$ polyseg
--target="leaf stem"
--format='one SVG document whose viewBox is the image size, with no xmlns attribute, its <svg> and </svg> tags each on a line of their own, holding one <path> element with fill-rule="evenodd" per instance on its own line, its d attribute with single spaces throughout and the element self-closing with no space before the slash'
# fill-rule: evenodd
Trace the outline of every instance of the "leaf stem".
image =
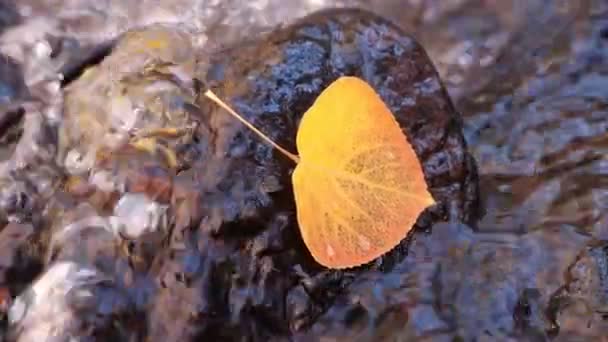
<svg viewBox="0 0 608 342">
<path fill-rule="evenodd" d="M 296 155 L 288 151 L 273 141 L 260 131 L 253 125 L 246 120 L 239 114 L 223 101 L 216 96 L 211 90 L 207 90 L 204 95 L 211 100 L 227 111 L 233 116 L 240 121 L 265 141 L 271 145 L 297 164 L 300 160 L 299 156 Z"/>
</svg>

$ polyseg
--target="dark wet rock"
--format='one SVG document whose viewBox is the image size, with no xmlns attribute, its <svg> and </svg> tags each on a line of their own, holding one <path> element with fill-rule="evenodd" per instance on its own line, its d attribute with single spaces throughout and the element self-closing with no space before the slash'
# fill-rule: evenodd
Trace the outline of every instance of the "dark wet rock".
<svg viewBox="0 0 608 342">
<path fill-rule="evenodd" d="M 295 150 L 295 135 L 299 119 L 322 89 L 338 77 L 344 75 L 358 76 L 372 84 L 389 106 L 406 133 L 423 163 L 425 174 L 433 195 L 441 204 L 441 213 L 443 218 L 472 223 L 479 214 L 475 168 L 474 161 L 467 152 L 461 133 L 461 120 L 445 91 L 433 65 L 420 45 L 392 24 L 367 12 L 356 10 L 331 10 L 315 14 L 296 23 L 291 27 L 273 32 L 268 38 L 241 46 L 230 51 L 222 51 L 212 59 L 207 78 L 208 83 L 222 98 L 226 98 L 244 115 L 285 146 Z"/>
<path fill-rule="evenodd" d="M 6 160 L 12 155 L 14 147 L 20 138 L 22 133 L 22 120 L 25 112 L 23 108 L 16 106 L 18 107 L 8 108 L 1 114 L 0 121 L 1 143 L 3 148 L 0 152 L 0 156 L 2 160 Z"/>
<path fill-rule="evenodd" d="M 1 286 L 8 286 L 9 277 L 7 273 L 10 272 L 10 268 L 20 263 L 15 259 L 19 258 L 19 250 L 25 247 L 28 241 L 32 236 L 34 232 L 34 228 L 28 224 L 10 223 L 0 230 L 0 240 L 2 243 L 0 258 L 0 282 Z"/>
<path fill-rule="evenodd" d="M 548 303 L 548 309 L 549 317 L 554 325 L 553 334 L 559 336 L 560 340 L 566 340 L 582 334 L 588 340 L 600 339 L 608 326 L 606 322 L 606 316 L 608 312 L 608 249 L 605 241 L 594 241 L 580 253 L 564 275 L 564 285 L 555 292 Z M 586 325 L 586 331 L 579 328 Z"/>
<path fill-rule="evenodd" d="M 543 258 L 543 268 L 554 268 L 557 275 L 549 278 L 536 276 L 536 285 L 520 293 L 512 315 L 516 320 L 515 332 L 529 334 L 537 340 L 552 338 L 562 341 L 579 340 L 597 340 L 605 337 L 601 290 L 602 249 L 589 242 L 593 239 L 606 241 L 606 150 L 607 98 L 602 89 L 606 89 L 607 51 L 601 33 L 605 20 L 606 8 L 604 2 L 590 1 L 570 5 L 582 6 L 577 11 L 557 11 L 552 4 L 546 8 L 547 14 L 540 23 L 550 21 L 562 28 L 551 32 L 571 39 L 548 40 L 546 49 L 538 46 L 538 42 L 522 36 L 513 43 L 536 46 L 537 53 L 522 58 L 505 56 L 505 61 L 521 60 L 526 68 L 513 67 L 511 75 L 503 82 L 484 87 L 480 95 L 480 107 L 463 102 L 469 109 L 467 136 L 479 164 L 481 188 L 488 212 L 477 228 L 482 232 L 500 232 L 527 237 L 537 235 L 544 246 L 561 241 L 570 241 Z M 536 267 L 532 257 L 539 248 L 529 248 L 529 255 L 519 264 L 521 268 L 531 270 Z M 504 75 L 503 65 L 495 65 L 492 71 Z M 583 16 L 584 20 L 575 20 L 572 16 Z"/>
<path fill-rule="evenodd" d="M 22 101 L 28 96 L 28 90 L 25 83 L 20 65 L 14 59 L 9 56 L 2 54 L 0 57 L 0 71 L 2 76 L 0 80 L 0 108 L 4 108 L 8 105 L 13 105 Z"/>
<path fill-rule="evenodd" d="M 353 291 L 353 282 L 360 281 L 361 289 L 392 275 L 397 276 L 407 240 L 396 251 L 374 265 L 346 272 L 325 271 L 312 261 L 300 239 L 296 224 L 289 176 L 293 166 L 235 120 L 208 102 L 203 102 L 203 126 L 207 126 L 213 137 L 208 154 L 194 171 L 198 186 L 203 190 L 201 211 L 203 219 L 198 229 L 189 235 L 198 248 L 200 272 L 186 282 L 191 284 L 185 295 L 173 289 L 163 293 L 149 321 L 164 338 L 202 337 L 233 340 L 242 339 L 263 340 L 304 331 L 325 314 L 335 319 L 334 311 L 354 309 L 351 302 L 335 302 L 341 293 Z M 324 87 L 341 75 L 357 75 L 374 85 L 392 109 L 422 159 L 429 184 L 440 205 L 420 220 L 420 226 L 427 228 L 440 219 L 474 223 L 478 213 L 476 174 L 474 163 L 468 154 L 460 130 L 460 119 L 443 88 L 433 66 L 420 46 L 390 23 L 367 12 L 352 10 L 339 10 L 318 13 L 243 46 L 212 56 L 204 82 L 274 140 L 293 150 L 295 133 L 301 116 Z M 193 319 L 196 325 L 188 325 L 195 331 L 168 323 L 163 303 L 190 298 L 195 289 L 203 292 L 194 307 L 180 314 L 179 322 Z M 190 253 L 186 249 L 161 271 L 176 273 L 174 262 L 186 267 Z M 370 310 L 384 311 L 394 304 L 388 302 L 371 304 Z M 272 179 L 278 179 L 278 186 L 270 192 L 265 185 Z M 350 321 L 335 320 L 335 324 L 345 328 Z"/>
<path fill-rule="evenodd" d="M 73 94 L 110 100 L 100 90 L 109 84 L 103 70 L 127 66 L 129 74 L 116 89 L 133 89 L 126 97 L 148 102 L 141 89 L 160 80 L 167 88 L 157 87 L 153 95 L 163 98 L 160 108 L 171 108 L 167 121 L 158 116 L 134 126 L 186 125 L 189 134 L 178 137 L 160 136 L 136 145 L 102 150 L 82 173 L 68 179 L 67 188 L 48 197 L 48 179 L 60 179 L 47 164 L 54 156 L 52 134 L 12 156 L 4 194 L 0 221 L 34 222 L 36 243 L 30 246 L 52 276 L 54 265 L 74 261 L 76 270 L 93 270 L 111 280 L 100 286 L 113 290 L 96 292 L 98 302 L 83 302 L 79 315 L 59 296 L 50 297 L 64 315 L 101 336 L 113 330 L 115 339 L 186 340 L 206 337 L 211 340 L 309 340 L 547 341 L 586 341 L 606 338 L 605 309 L 606 172 L 606 15 L 606 1 L 460 1 L 371 0 L 346 2 L 366 6 L 396 20 L 420 41 L 444 79 L 441 83 L 418 45 L 382 19 L 356 11 L 329 11 L 304 18 L 298 23 L 225 49 L 225 42 L 237 36 L 254 36 L 249 16 L 231 28 L 209 29 L 196 37 L 210 40 L 205 49 L 195 50 L 198 66 L 193 76 L 212 88 L 270 136 L 296 153 L 293 139 L 299 118 L 322 88 L 342 73 L 359 75 L 375 86 L 394 110 L 425 165 L 425 172 L 441 205 L 422 215 L 417 229 L 395 251 L 365 267 L 338 272 L 323 270 L 310 259 L 296 227 L 289 177 L 293 166 L 227 114 L 197 94 L 197 83 L 184 82 L 174 70 L 148 73 L 164 66 L 109 57 L 106 45 L 88 56 L 73 56 L 77 44 L 83 49 L 121 27 L 132 27 L 143 15 L 152 21 L 175 2 L 167 1 L 153 11 L 142 11 L 150 2 L 119 2 L 94 13 L 75 1 L 60 7 L 51 21 L 39 17 L 1 36 L 2 51 L 22 66 L 28 86 L 61 69 Z M 133 198 L 141 209 L 142 196 L 168 208 L 168 229 L 136 240 L 117 235 L 111 219 L 120 200 Z M 475 227 L 476 188 L 468 154 L 461 152 L 460 126 L 448 98 L 434 96 L 442 91 L 445 83 L 465 121 L 465 136 L 478 165 L 486 216 Z M 34 127 L 52 127 L 62 118 L 30 104 L 19 123 L 48 122 Z M 13 324 L 14 332 L 25 326 L 44 329 L 44 306 L 33 305 L 30 318 Z M 78 284 L 77 277 L 67 275 L 57 287 L 100 287 L 93 276 Z M 95 111 L 93 131 L 107 133 L 108 117 Z M 106 68 L 90 69 L 97 86 L 87 88 L 85 69 L 103 59 Z M 76 228 L 44 254 L 50 239 L 70 226 Z M 92 337 L 48 319 L 67 336 Z M 184 107 L 169 107 L 172 98 L 199 107 L 182 116 Z M 75 147 L 82 128 L 71 121 L 73 141 L 61 146 Z M 24 286 L 39 272 L 20 268 Z M 45 86 L 31 88 L 35 98 L 61 98 L 45 95 Z M 114 312 L 95 321 L 83 314 Z M 23 130 L 29 138 L 52 130 Z M 32 11 L 44 14 L 45 6 L 36 0 Z M 197 23 L 208 20 L 194 8 Z M 72 98 L 70 106 L 88 108 Z M 69 37 L 61 29 L 78 38 L 79 45 Z M 123 43 L 123 57 L 131 54 Z M 11 287 L 11 297 L 22 291 Z M 432 135 L 424 129 L 448 134 Z M 456 222 L 436 223 L 447 218 Z"/>
<path fill-rule="evenodd" d="M 0 5 L 0 30 L 3 30 L 8 27 L 18 24 L 22 19 L 13 3 L 9 2 L 2 2 Z"/>
<path fill-rule="evenodd" d="M 400 265 L 388 274 L 366 274 L 356 278 L 327 312 L 308 330 L 297 336 L 299 340 L 305 341 L 324 338 L 346 341 L 409 340 L 450 341 L 455 338 L 470 341 L 480 338 L 503 340 L 514 338 L 518 340 L 536 340 L 540 337 L 547 338 L 554 327 L 544 309 L 550 297 L 559 287 L 561 275 L 568 267 L 579 241 L 552 241 L 541 233 L 515 238 L 507 234 L 478 234 L 464 224 L 442 224 L 433 227 L 433 234 L 416 236 L 411 243 L 408 255 Z M 543 269 L 547 260 L 555 260 L 555 269 Z M 555 284 L 550 288 L 536 288 L 538 283 L 550 283 Z"/>
<path fill-rule="evenodd" d="M 488 208 L 488 215 L 478 224 L 481 231 L 523 232 L 560 229 L 564 227 L 575 227 L 581 235 L 592 236 L 601 240 L 606 239 L 606 170 L 605 156 L 608 146 L 605 134 L 607 127 L 606 75 L 608 64 L 606 45 L 600 33 L 605 21 L 605 2 L 581 2 L 582 7 L 589 6 L 586 19 L 577 22 L 566 12 L 558 11 L 556 20 L 570 22 L 561 26 L 560 34 L 578 38 L 564 39 L 557 49 L 538 49 L 545 57 L 526 57 L 544 60 L 535 62 L 534 72 L 521 74 L 514 71 L 512 76 L 514 84 L 507 94 L 496 100 L 489 99 L 491 106 L 469 114 L 466 135 L 479 165 L 482 196 Z M 485 92 L 495 94 L 495 88 L 487 88 Z M 579 10 L 571 15 L 581 15 Z"/>
<path fill-rule="evenodd" d="M 394 25 L 370 13 L 351 9 L 320 12 L 248 43 L 201 59 L 195 70 L 188 33 L 163 24 L 123 34 L 107 57 L 67 85 L 64 116 L 59 132 L 58 162 L 72 175 L 65 184 L 64 201 L 51 200 L 48 208 L 51 231 L 47 261 L 49 267 L 64 267 L 77 273 L 60 286 L 94 286 L 98 283 L 77 279 L 78 267 L 92 267 L 112 281 L 110 286 L 126 296 L 133 320 L 148 307 L 146 326 L 149 336 L 159 340 L 184 340 L 200 338 L 219 340 L 256 340 L 281 339 L 310 330 L 317 334 L 317 320 L 345 311 L 349 319 L 333 321 L 335 325 L 348 329 L 360 315 L 377 322 L 385 311 L 395 325 L 405 315 L 436 317 L 433 330 L 448 329 L 430 306 L 420 307 L 388 300 L 393 295 L 401 296 L 402 288 L 391 285 L 407 267 L 403 262 L 410 239 L 405 239 L 395 251 L 367 266 L 347 271 L 329 271 L 314 263 L 298 233 L 290 179 L 292 166 L 237 121 L 197 95 L 202 84 L 211 87 L 269 136 L 292 150 L 299 119 L 323 88 L 340 75 L 356 75 L 371 82 L 391 108 L 422 161 L 431 190 L 439 204 L 422 215 L 417 226 L 421 231 L 442 220 L 474 224 L 480 213 L 475 163 L 468 153 L 461 132 L 461 122 L 433 66 L 421 46 Z M 364 305 L 344 299 L 379 282 L 385 284 L 384 301 L 371 299 Z M 12 324 L 16 333 L 46 314 L 43 304 L 36 304 L 25 319 Z M 153 216 L 168 204 L 169 222 L 138 214 L 139 208 Z M 66 336 L 79 336 L 73 328 L 55 320 L 51 323 Z M 70 318 L 74 310 L 57 300 Z M 104 319 L 92 328 L 104 330 L 108 321 Z M 76 325 L 91 324 L 86 318 L 74 320 Z M 145 234 L 124 234 L 148 227 Z M 152 229 L 157 222 L 166 228 Z M 429 324 L 426 318 L 420 321 L 425 328 Z"/>
<path fill-rule="evenodd" d="M 3 296 L 5 301 L 10 301 L 11 297 L 7 295 L 18 293 L 28 286 L 33 279 L 32 275 L 41 270 L 42 266 L 40 259 L 40 255 L 33 249 L 36 245 L 35 240 L 35 228 L 30 224 L 9 223 L 0 230 L 0 289 L 4 289 L 5 292 Z"/>
<path fill-rule="evenodd" d="M 21 104 L 28 97 L 28 90 L 24 82 L 21 69 L 17 63 L 11 57 L 4 55 L 0 55 L 0 95 L 0 161 L 8 159 L 12 154 L 15 146 L 21 136 L 23 129 L 23 118 L 25 111 Z"/>
</svg>

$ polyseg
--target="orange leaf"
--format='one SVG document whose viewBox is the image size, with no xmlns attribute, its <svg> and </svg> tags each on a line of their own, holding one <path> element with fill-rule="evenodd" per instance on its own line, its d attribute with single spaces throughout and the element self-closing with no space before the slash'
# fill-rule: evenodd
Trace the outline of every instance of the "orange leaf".
<svg viewBox="0 0 608 342">
<path fill-rule="evenodd" d="M 298 163 L 292 176 L 298 222 L 304 242 L 315 260 L 326 267 L 339 269 L 357 266 L 367 263 L 391 250 L 403 239 L 426 207 L 435 203 L 427 188 L 420 162 L 388 107 L 366 82 L 356 77 L 342 77 L 335 81 L 320 94 L 311 108 L 304 114 L 298 130 L 296 142 L 300 156 L 295 156 L 274 143 L 208 91 L 206 95 L 217 102 L 267 141 Z"/>
<path fill-rule="evenodd" d="M 405 236 L 416 221 L 421 211 L 434 202 L 427 188 L 422 169 L 417 157 L 391 112 L 372 88 L 366 82 L 354 77 L 344 77 L 337 80 L 324 90 L 309 110 L 304 114 L 297 133 L 297 145 L 301 160 L 293 174 L 293 183 L 299 223 L 304 241 L 316 260 L 327 267 L 340 268 L 356 266 L 369 262 L 394 248 Z"/>
</svg>

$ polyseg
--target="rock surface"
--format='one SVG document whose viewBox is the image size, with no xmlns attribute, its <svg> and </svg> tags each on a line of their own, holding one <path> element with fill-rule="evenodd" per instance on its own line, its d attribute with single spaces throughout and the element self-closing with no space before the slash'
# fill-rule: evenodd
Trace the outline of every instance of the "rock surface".
<svg viewBox="0 0 608 342">
<path fill-rule="evenodd" d="M 194 60 L 191 34 L 169 25 L 155 25 L 127 32 L 119 38 L 99 65 L 90 66 L 80 77 L 66 86 L 58 143 L 58 164 L 66 171 L 67 181 L 61 190 L 68 200 L 59 203 L 52 197 L 47 205 L 49 215 L 43 217 L 52 226 L 47 264 L 50 273 L 58 262 L 72 262 L 71 267 L 93 265 L 109 279 L 107 296 L 130 291 L 129 302 L 137 315 L 147 315 L 146 333 L 158 340 L 179 340 L 202 337 L 223 340 L 285 338 L 303 332 L 329 309 L 338 310 L 341 304 L 332 305 L 352 281 L 380 278 L 398 268 L 407 252 L 408 239 L 376 263 L 345 272 L 328 271 L 313 261 L 299 236 L 290 177 L 293 167 L 238 122 L 200 96 L 202 86 L 208 86 L 235 106 L 243 115 L 281 144 L 293 148 L 299 119 L 323 89 L 341 75 L 359 76 L 372 84 L 390 107 L 422 161 L 426 178 L 438 204 L 420 217 L 418 229 L 429 231 L 434 223 L 444 221 L 474 223 L 479 214 L 476 166 L 462 137 L 462 123 L 425 51 L 415 40 L 381 17 L 359 10 L 334 10 L 315 13 L 288 27 L 273 31 L 244 45 Z M 33 301 L 21 317 L 12 311 L 13 332 L 25 341 L 45 332 L 34 332 L 37 319 L 45 320 L 45 303 Z M 95 334 L 105 333 L 106 320 L 68 325 L 60 318 L 55 326 L 63 335 L 82 336 L 80 325 L 89 326 Z M 62 285 L 79 291 L 98 286 L 84 280 Z M 190 183 L 183 195 L 177 188 L 180 178 Z M 43 276 L 35 284 L 52 287 Z M 171 222 L 164 222 L 165 210 L 171 211 Z M 67 302 L 61 311 L 77 310 Z M 52 329 L 53 321 L 47 321 L 45 329 Z M 25 305 L 22 298 L 13 305 Z M 179 306 L 167 312 L 168 305 Z M 91 205 L 75 204 L 84 200 Z M 151 192 L 158 196 L 148 199 Z"/>
<path fill-rule="evenodd" d="M 332 6 L 353 5 L 372 9 L 397 23 L 422 44 L 436 67 L 458 110 L 445 97 L 424 95 L 444 92 L 418 57 L 415 67 L 390 62 L 405 51 L 422 51 L 412 38 L 374 15 L 350 11 L 304 15 L 331 4 L 318 0 L 221 1 L 191 0 L 106 2 L 25 0 L 0 4 L 0 53 L 8 57 L 1 84 L 8 86 L 0 135 L 9 146 L 0 156 L 0 217 L 2 245 L 12 246 L 2 255 L 4 283 L 0 285 L 0 335 L 5 333 L 7 307 L 30 302 L 29 312 L 12 311 L 11 334 L 36 337 L 35 327 L 57 326 L 62 336 L 77 336 L 79 340 L 114 339 L 188 340 L 188 336 L 235 340 L 454 340 L 545 341 L 600 340 L 605 338 L 606 189 L 605 182 L 606 85 L 608 8 L 603 0 L 460 1 L 375 0 L 331 2 Z M 421 216 L 418 229 L 394 251 L 371 265 L 343 272 L 324 271 L 308 257 L 295 228 L 289 181 L 292 165 L 212 104 L 192 95 L 198 86 L 211 86 L 281 143 L 294 151 L 293 134 L 302 108 L 333 76 L 356 73 L 381 89 L 425 163 L 425 172 L 442 204 Z M 113 40 L 124 30 L 159 21 L 191 36 L 200 84 L 182 82 L 189 63 L 154 74 L 141 72 L 150 60 L 132 59 L 123 41 L 126 59 L 106 57 Z M 108 116 L 77 111 L 64 118 L 64 94 L 69 108 L 75 104 L 74 93 L 113 100 L 95 87 L 109 81 L 93 68 L 94 85 L 88 88 L 80 75 L 89 66 L 114 62 L 131 76 L 114 82 L 114 89 L 134 87 L 125 97 L 136 103 L 145 97 L 141 87 L 156 83 L 152 96 L 164 99 L 155 106 L 144 105 L 150 120 L 110 121 Z M 76 139 L 61 140 L 61 124 L 80 116 L 97 121 L 89 128 L 102 133 L 112 127 L 187 127 L 181 135 L 169 130 L 153 139 L 134 128 L 122 132 L 132 146 L 77 146 L 80 125 L 70 130 Z M 484 215 L 476 225 L 476 192 L 467 154 L 458 155 L 460 120 L 469 149 L 477 161 Z M 65 152 L 74 147 L 97 150 L 93 165 L 65 170 Z M 47 320 L 49 307 L 31 297 L 32 289 L 48 288 L 48 281 L 69 295 L 49 296 L 60 312 Z M 125 230 L 123 206 L 115 207 L 120 200 L 139 210 L 140 227 Z M 446 131 L 444 148 L 432 149 L 437 136 L 427 136 L 424 127 Z M 167 215 L 145 215 L 146 208 L 167 209 Z M 403 119 L 405 115 L 424 122 L 423 129 Z M 184 115 L 185 103 L 194 103 L 199 110 Z M 411 77 L 416 87 L 394 90 Z M 155 108 L 169 108 L 168 117 L 154 115 Z M 59 285 L 52 282 L 58 269 L 64 273 Z M 102 274 L 103 283 L 80 275 Z M 429 111 L 407 113 L 414 104 Z M 385 44 L 396 41 L 403 49 L 392 50 Z M 75 325 L 65 325 L 64 317 L 76 317 Z M 139 238 L 120 232 L 146 232 Z M 391 71 L 400 77 L 382 79 Z"/>
</svg>

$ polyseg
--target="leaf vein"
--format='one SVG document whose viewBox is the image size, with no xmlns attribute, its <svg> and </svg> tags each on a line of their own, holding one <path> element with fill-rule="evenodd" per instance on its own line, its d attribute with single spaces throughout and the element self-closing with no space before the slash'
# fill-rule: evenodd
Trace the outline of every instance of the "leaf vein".
<svg viewBox="0 0 608 342">
<path fill-rule="evenodd" d="M 340 166 L 343 169 L 347 168 L 348 165 L 359 157 L 370 153 L 376 150 L 381 149 L 385 149 L 393 147 L 399 148 L 401 144 L 382 143 L 367 147 L 364 149 L 360 149 L 356 151 L 352 154 L 348 156 L 343 161 Z"/>
</svg>

